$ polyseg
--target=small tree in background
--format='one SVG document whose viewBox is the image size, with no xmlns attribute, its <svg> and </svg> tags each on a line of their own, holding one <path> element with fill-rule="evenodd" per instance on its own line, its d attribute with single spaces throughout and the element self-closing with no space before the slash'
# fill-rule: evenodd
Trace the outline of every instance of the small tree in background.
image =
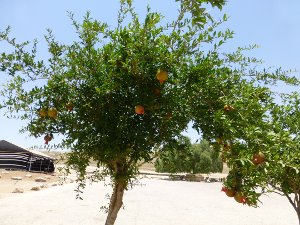
<svg viewBox="0 0 300 225">
<path fill-rule="evenodd" d="M 184 136 L 182 136 L 172 142 L 171 142 L 163 147 L 161 152 L 159 156 L 154 163 L 155 169 L 158 172 L 167 172 L 171 173 L 186 172 L 186 170 L 188 159 L 188 155 L 190 151 L 192 145 L 189 138 Z"/>
<path fill-rule="evenodd" d="M 194 174 L 199 173 L 205 173 L 214 172 L 216 171 L 212 171 L 212 165 L 211 150 L 209 145 L 207 141 L 203 140 L 199 143 L 201 144 L 196 144 L 192 145 L 192 146 L 189 153 L 186 171 Z"/>
<path fill-rule="evenodd" d="M 198 173 L 199 173 L 222 172 L 223 168 L 223 163 L 219 155 L 219 152 L 211 146 L 209 142 L 205 140 L 200 140 L 202 141 L 198 144 L 192 144 L 189 159 L 189 167 L 190 167 L 193 174 Z"/>
<path fill-rule="evenodd" d="M 198 144 L 191 144 L 189 137 L 181 137 L 178 141 L 169 145 L 164 146 L 161 153 L 158 158 L 155 162 L 155 168 L 157 172 L 181 173 L 180 172 L 196 174 L 197 173 L 222 172 L 223 164 L 219 156 L 218 152 L 211 148 L 208 141 L 203 140 Z"/>
</svg>

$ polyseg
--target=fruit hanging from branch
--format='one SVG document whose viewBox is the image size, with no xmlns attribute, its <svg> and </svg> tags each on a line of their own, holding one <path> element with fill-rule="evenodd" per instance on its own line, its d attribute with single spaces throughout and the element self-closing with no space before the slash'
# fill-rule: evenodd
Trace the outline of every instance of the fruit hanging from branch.
<svg viewBox="0 0 300 225">
<path fill-rule="evenodd" d="M 236 192 L 235 191 L 235 190 L 224 187 L 222 187 L 222 191 L 226 193 L 225 194 L 229 197 L 234 197 Z"/>
<path fill-rule="evenodd" d="M 141 105 L 136 105 L 135 108 L 135 113 L 139 115 L 143 115 L 145 112 L 145 110 L 143 106 Z"/>
<path fill-rule="evenodd" d="M 242 193 L 238 192 L 236 192 L 234 196 L 234 200 L 235 198 L 236 202 L 246 204 L 247 202 L 246 196 L 245 198 Z"/>
<path fill-rule="evenodd" d="M 234 107 L 230 105 L 226 105 L 228 104 L 224 105 L 224 111 L 228 112 L 234 110 Z"/>
<path fill-rule="evenodd" d="M 58 112 L 56 108 L 53 107 L 49 109 L 47 113 L 50 118 L 56 119 L 57 117 Z"/>
<path fill-rule="evenodd" d="M 49 141 L 51 141 L 53 139 L 53 135 L 51 132 L 50 134 L 46 134 L 44 137 L 45 144 L 48 145 Z"/>
<path fill-rule="evenodd" d="M 253 155 L 253 157 L 252 162 L 256 165 L 258 165 L 264 163 L 266 159 L 264 153 L 260 152 L 259 152 Z"/>
<path fill-rule="evenodd" d="M 159 84 L 163 84 L 168 78 L 168 73 L 166 71 L 159 69 L 156 75 L 157 80 L 161 83 Z"/>
<path fill-rule="evenodd" d="M 38 112 L 41 118 L 42 117 L 43 118 L 47 116 L 47 114 L 48 114 L 46 109 L 42 108 L 38 111 Z"/>
</svg>

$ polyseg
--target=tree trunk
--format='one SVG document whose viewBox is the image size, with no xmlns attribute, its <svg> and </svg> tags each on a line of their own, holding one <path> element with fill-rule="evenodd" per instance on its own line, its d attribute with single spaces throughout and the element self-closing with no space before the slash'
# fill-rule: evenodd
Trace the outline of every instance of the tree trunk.
<svg viewBox="0 0 300 225">
<path fill-rule="evenodd" d="M 294 201 L 292 199 L 288 194 L 284 193 L 285 195 L 288 199 L 290 203 L 291 203 L 297 214 L 298 218 L 299 225 L 300 225 L 300 193 L 295 192 Z"/>
<path fill-rule="evenodd" d="M 298 189 L 299 190 L 294 192 L 296 192 L 295 195 L 295 206 L 296 206 L 295 208 L 297 213 L 299 225 L 300 225 L 300 190 Z"/>
<path fill-rule="evenodd" d="M 299 225 L 300 225 L 300 193 L 297 193 L 295 196 L 295 209 L 297 213 Z"/>
<path fill-rule="evenodd" d="M 116 181 L 115 185 L 114 183 L 113 191 L 112 195 L 110 199 L 109 209 L 105 224 L 106 225 L 114 225 L 115 221 L 116 221 L 117 215 L 119 211 L 123 204 L 123 201 L 122 201 L 124 193 L 126 187 L 126 183 L 123 181 Z"/>
</svg>

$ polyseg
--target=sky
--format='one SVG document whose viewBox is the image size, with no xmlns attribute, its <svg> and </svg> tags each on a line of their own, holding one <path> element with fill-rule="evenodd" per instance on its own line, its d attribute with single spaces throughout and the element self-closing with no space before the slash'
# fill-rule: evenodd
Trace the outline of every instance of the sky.
<svg viewBox="0 0 300 225">
<path fill-rule="evenodd" d="M 227 4 L 223 9 L 221 13 L 215 13 L 220 17 L 224 12 L 230 17 L 224 26 L 229 28 L 235 32 L 235 38 L 226 44 L 225 49 L 229 51 L 233 51 L 239 46 L 247 46 L 251 44 L 256 44 L 261 47 L 250 54 L 264 60 L 264 67 L 270 67 L 296 70 L 300 71 L 300 0 L 290 0 L 286 1 L 280 0 L 228 0 Z M 44 44 L 44 36 L 47 28 L 52 29 L 54 34 L 58 40 L 64 43 L 71 43 L 76 37 L 76 36 L 67 12 L 73 12 L 76 19 L 81 20 L 87 11 L 90 11 L 93 18 L 106 22 L 113 27 L 116 23 L 116 18 L 118 7 L 118 0 L 53 0 L 49 1 L 31 0 L 0 0 L 0 31 L 4 30 L 8 25 L 12 27 L 11 37 L 15 37 L 18 41 L 31 41 L 36 38 L 39 42 L 39 56 L 43 58 L 47 56 L 46 48 Z M 20 134 L 19 129 L 26 123 L 19 120 L 7 119 L 0 109 L 0 140 L 5 140 L 26 148 L 33 146 L 42 146 L 44 141 L 42 137 L 37 139 L 29 137 L 29 134 Z M 168 20 L 176 17 L 177 6 L 174 0 L 136 0 L 135 6 L 138 12 L 141 16 L 145 13 L 148 3 L 152 10 L 161 12 Z M 189 128 L 186 133 L 194 143 L 200 137 L 196 132 Z M 7 75 L 0 72 L 0 85 L 4 84 Z M 0 52 L 7 50 L 6 46 L 0 43 Z M 299 71 L 293 75 L 300 77 Z M 277 87 L 283 89 L 287 87 Z"/>
</svg>

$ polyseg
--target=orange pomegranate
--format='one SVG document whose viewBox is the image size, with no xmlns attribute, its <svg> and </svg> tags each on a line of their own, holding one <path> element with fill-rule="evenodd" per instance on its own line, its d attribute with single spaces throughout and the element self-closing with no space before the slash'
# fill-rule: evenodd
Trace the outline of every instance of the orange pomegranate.
<svg viewBox="0 0 300 225">
<path fill-rule="evenodd" d="M 143 115 L 145 112 L 145 110 L 143 106 L 141 105 L 136 105 L 135 108 L 135 113 L 139 115 Z"/>
<path fill-rule="evenodd" d="M 159 84 L 163 84 L 168 78 L 168 73 L 166 71 L 159 69 L 156 75 L 157 80 L 161 83 Z"/>
</svg>

